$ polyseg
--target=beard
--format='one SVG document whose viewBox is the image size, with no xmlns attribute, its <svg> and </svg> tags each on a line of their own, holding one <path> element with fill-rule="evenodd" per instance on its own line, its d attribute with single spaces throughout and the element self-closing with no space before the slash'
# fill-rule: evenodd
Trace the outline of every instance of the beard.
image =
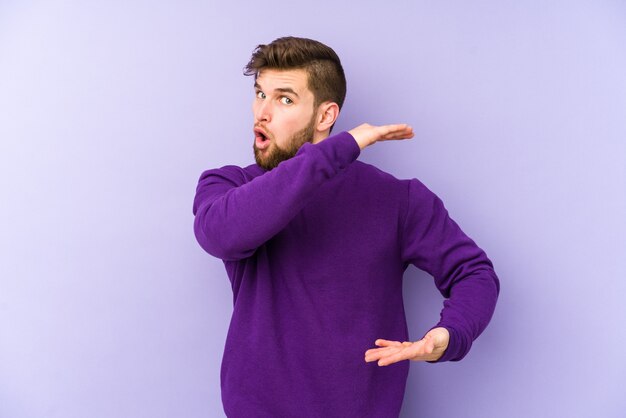
<svg viewBox="0 0 626 418">
<path fill-rule="evenodd" d="M 255 161 L 261 167 L 266 170 L 271 170 L 277 166 L 281 162 L 294 157 L 302 145 L 307 142 L 312 142 L 315 130 L 315 114 L 306 127 L 292 135 L 289 140 L 286 148 L 279 147 L 276 142 L 271 143 L 265 153 L 267 155 L 262 155 L 262 151 L 258 149 L 255 142 L 253 145 Z"/>
</svg>

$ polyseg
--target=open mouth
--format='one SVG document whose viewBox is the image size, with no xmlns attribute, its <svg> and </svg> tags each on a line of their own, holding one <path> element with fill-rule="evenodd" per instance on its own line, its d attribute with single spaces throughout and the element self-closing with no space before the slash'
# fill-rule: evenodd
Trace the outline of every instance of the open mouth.
<svg viewBox="0 0 626 418">
<path fill-rule="evenodd" d="M 266 148 L 269 144 L 269 138 L 263 131 L 255 129 L 255 142 L 257 146 L 258 147 L 262 149 Z"/>
</svg>

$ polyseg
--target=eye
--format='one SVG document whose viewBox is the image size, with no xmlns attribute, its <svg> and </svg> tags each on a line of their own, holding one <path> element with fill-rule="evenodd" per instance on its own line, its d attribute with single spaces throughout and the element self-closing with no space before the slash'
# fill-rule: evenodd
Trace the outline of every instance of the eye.
<svg viewBox="0 0 626 418">
<path fill-rule="evenodd" d="M 288 97 L 285 96 L 281 97 L 281 102 L 286 105 L 289 105 L 293 103 L 293 101 Z"/>
<path fill-rule="evenodd" d="M 257 91 L 256 96 L 257 98 L 264 99 L 266 98 L 265 94 L 261 91 Z"/>
</svg>

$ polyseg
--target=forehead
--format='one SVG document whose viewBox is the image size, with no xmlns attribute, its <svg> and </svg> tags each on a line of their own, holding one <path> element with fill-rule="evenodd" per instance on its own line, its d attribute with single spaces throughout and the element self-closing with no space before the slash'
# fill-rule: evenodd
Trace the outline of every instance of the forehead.
<svg viewBox="0 0 626 418">
<path fill-rule="evenodd" d="M 304 93 L 309 92 L 308 85 L 308 75 L 306 71 L 302 69 L 279 70 L 275 69 L 262 69 L 258 75 L 256 81 L 263 89 L 271 90 L 275 89 L 290 88 L 299 93 Z"/>
</svg>

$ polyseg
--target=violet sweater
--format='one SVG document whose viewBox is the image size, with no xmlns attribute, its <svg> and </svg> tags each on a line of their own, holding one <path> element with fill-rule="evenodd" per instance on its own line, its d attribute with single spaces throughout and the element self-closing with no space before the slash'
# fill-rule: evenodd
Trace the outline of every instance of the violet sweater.
<svg viewBox="0 0 626 418">
<path fill-rule="evenodd" d="M 234 307 L 223 355 L 221 371 L 222 402 L 228 418 L 396 418 L 401 408 L 410 362 L 404 361 L 381 367 L 375 362 L 365 363 L 364 356 L 378 338 L 401 341 L 417 341 L 423 336 L 409 338 L 402 297 L 403 274 L 410 263 L 432 275 L 439 291 L 446 298 L 438 325 L 450 330 L 449 346 L 438 362 L 461 360 L 491 319 L 499 292 L 499 281 L 486 254 L 451 219 L 441 200 L 417 179 L 401 180 L 357 159 L 361 150 L 349 132 L 341 132 L 315 144 L 305 143 L 292 158 L 267 171 L 255 164 L 242 168 L 230 165 L 205 171 L 200 177 L 193 206 L 195 235 L 203 250 L 223 260 L 232 287 Z"/>
</svg>

